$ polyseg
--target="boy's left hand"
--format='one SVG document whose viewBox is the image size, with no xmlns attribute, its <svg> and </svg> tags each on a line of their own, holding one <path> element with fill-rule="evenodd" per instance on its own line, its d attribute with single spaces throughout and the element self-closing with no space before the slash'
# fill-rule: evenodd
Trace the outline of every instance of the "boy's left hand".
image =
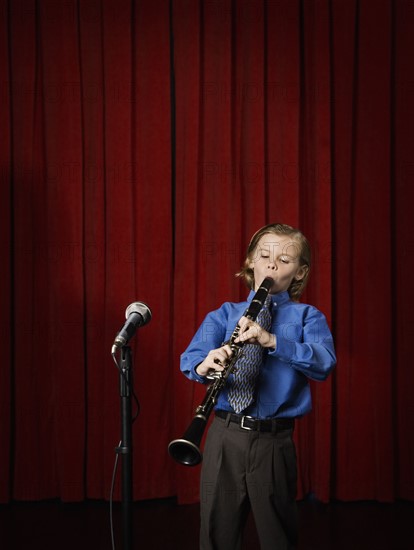
<svg viewBox="0 0 414 550">
<path fill-rule="evenodd" d="M 268 348 L 276 348 L 276 336 L 270 333 L 263 329 L 260 325 L 244 316 L 239 320 L 240 331 L 238 336 L 235 340 L 235 343 L 240 342 L 251 344 L 257 344 L 263 347 Z"/>
</svg>

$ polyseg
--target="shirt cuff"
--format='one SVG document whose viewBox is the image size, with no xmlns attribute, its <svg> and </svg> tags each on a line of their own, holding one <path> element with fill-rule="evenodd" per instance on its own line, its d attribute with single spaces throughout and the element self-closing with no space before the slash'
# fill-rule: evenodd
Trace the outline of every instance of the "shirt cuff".
<svg viewBox="0 0 414 550">
<path fill-rule="evenodd" d="M 294 355 L 296 351 L 295 342 L 291 342 L 283 339 L 283 346 L 281 346 L 280 338 L 276 337 L 276 348 L 269 348 L 269 354 L 273 356 L 277 357 L 283 361 L 290 364 Z"/>
<path fill-rule="evenodd" d="M 206 376 L 202 376 L 197 373 L 196 370 L 196 369 L 200 363 L 199 363 L 192 368 L 193 378 L 194 380 L 204 384 L 208 382 L 208 380 Z"/>
</svg>

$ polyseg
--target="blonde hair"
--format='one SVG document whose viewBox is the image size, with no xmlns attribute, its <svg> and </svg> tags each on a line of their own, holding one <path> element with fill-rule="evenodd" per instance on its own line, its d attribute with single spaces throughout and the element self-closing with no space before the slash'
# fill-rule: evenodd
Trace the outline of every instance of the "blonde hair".
<svg viewBox="0 0 414 550">
<path fill-rule="evenodd" d="M 277 223 L 269 224 L 263 227 L 256 232 L 251 239 L 247 251 L 247 255 L 241 270 L 236 275 L 243 278 L 249 288 L 254 289 L 255 285 L 254 272 L 250 266 L 255 254 L 259 240 L 266 234 L 272 234 L 288 236 L 292 238 L 300 247 L 299 264 L 305 267 L 305 273 L 302 279 L 298 280 L 293 280 L 288 290 L 289 295 L 292 300 L 298 301 L 300 296 L 306 286 L 310 271 L 311 261 L 311 251 L 309 243 L 306 238 L 300 230 L 285 224 Z"/>
</svg>

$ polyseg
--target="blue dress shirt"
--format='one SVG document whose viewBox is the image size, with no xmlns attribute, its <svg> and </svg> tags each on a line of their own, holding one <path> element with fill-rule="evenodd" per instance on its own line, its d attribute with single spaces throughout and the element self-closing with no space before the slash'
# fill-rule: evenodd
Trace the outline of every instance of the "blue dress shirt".
<svg viewBox="0 0 414 550">
<path fill-rule="evenodd" d="M 325 317 L 319 310 L 310 305 L 293 302 L 286 291 L 271 296 L 273 303 L 271 333 L 276 334 L 276 349 L 266 349 L 262 366 L 256 382 L 255 401 L 242 413 L 257 418 L 292 418 L 302 416 L 311 410 L 311 394 L 308 379 L 325 380 L 336 363 L 336 359 L 332 336 Z M 210 381 L 197 374 L 195 369 L 205 358 L 210 350 L 218 348 L 230 338 L 240 318 L 245 312 L 255 293 L 251 291 L 246 302 L 234 303 L 226 302 L 218 309 L 209 313 L 197 331 L 188 347 L 181 356 L 181 370 L 189 379 L 203 383 Z M 219 395 L 216 409 L 234 412 L 228 401 L 227 391 L 225 387 Z"/>
</svg>

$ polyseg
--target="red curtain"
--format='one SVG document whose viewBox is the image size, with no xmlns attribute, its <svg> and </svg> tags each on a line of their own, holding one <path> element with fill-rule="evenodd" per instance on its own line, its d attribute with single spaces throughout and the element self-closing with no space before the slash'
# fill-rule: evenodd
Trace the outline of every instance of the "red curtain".
<svg viewBox="0 0 414 550">
<path fill-rule="evenodd" d="M 410 0 L 157 0 L 69 0 L 0 0 L 1 141 L 1 341 L 4 352 L 0 372 L 0 501 L 57 498 L 67 501 L 108 497 L 120 425 L 119 377 L 110 355 L 112 340 L 124 321 L 125 306 L 140 299 L 150 306 L 153 320 L 132 339 L 134 384 L 142 408 L 133 428 L 134 499 L 156 498 L 177 495 L 181 503 L 197 501 L 199 470 L 176 465 L 167 454 L 168 441 L 182 435 L 206 389 L 185 379 L 179 372 L 179 357 L 205 314 L 227 300 L 244 299 L 247 290 L 235 279 L 251 234 L 265 223 L 279 221 L 301 227 L 314 247 L 313 271 L 304 299 L 326 312 L 334 334 L 339 364 L 326 383 L 312 383 L 314 411 L 298 422 L 299 498 L 313 492 L 319 500 L 414 499 L 413 374 L 409 356 L 412 328 L 409 281 L 414 246 L 411 218 L 414 129 L 413 65 L 414 3 Z"/>
</svg>

